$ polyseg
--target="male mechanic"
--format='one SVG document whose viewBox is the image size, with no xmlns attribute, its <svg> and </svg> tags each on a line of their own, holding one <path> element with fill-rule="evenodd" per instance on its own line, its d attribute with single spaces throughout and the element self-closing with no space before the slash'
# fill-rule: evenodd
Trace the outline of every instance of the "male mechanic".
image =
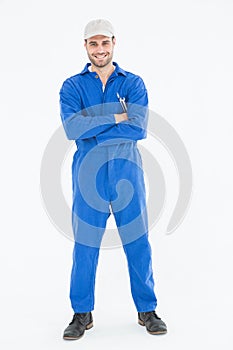
<svg viewBox="0 0 233 350">
<path fill-rule="evenodd" d="M 113 27 L 109 21 L 102 19 L 89 21 L 84 30 L 84 43 L 90 63 L 86 65 L 82 72 L 65 80 L 60 91 L 60 102 L 62 122 L 68 139 L 76 141 L 77 149 L 73 157 L 72 172 L 73 192 L 72 223 L 74 238 L 73 263 L 71 275 L 70 292 L 71 303 L 74 313 L 72 320 L 64 332 L 63 338 L 69 340 L 79 339 L 85 332 L 93 326 L 93 318 L 91 312 L 94 308 L 95 278 L 101 241 L 105 230 L 108 217 L 113 213 L 128 264 L 132 297 L 138 314 L 138 323 L 146 328 L 150 334 L 162 334 L 167 332 L 166 324 L 158 317 L 155 311 L 157 304 L 157 300 L 154 291 L 154 283 L 151 256 L 151 249 L 148 239 L 148 227 L 145 188 L 141 159 L 137 146 L 137 141 L 146 137 L 146 131 L 148 111 L 148 102 L 147 91 L 141 78 L 120 68 L 117 63 L 113 62 L 113 52 L 116 41 Z"/>
</svg>

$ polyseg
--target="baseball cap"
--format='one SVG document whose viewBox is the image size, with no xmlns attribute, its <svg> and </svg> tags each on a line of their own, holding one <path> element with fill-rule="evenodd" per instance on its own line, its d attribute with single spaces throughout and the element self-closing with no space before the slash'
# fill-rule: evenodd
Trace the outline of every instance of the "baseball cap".
<svg viewBox="0 0 233 350">
<path fill-rule="evenodd" d="M 93 36 L 98 35 L 103 35 L 109 37 L 115 36 L 114 35 L 114 30 L 112 25 L 108 20 L 102 19 L 97 19 L 89 22 L 86 26 L 84 30 L 84 39 L 87 39 Z"/>
</svg>

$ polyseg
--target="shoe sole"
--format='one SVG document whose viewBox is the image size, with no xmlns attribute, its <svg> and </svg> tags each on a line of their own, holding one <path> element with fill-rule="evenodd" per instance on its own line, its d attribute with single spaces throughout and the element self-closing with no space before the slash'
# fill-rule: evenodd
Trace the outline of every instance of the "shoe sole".
<svg viewBox="0 0 233 350">
<path fill-rule="evenodd" d="M 159 331 L 149 331 L 146 327 L 147 332 L 150 334 L 155 335 L 166 334 L 167 332 L 167 330 L 161 331 L 163 330 Z M 142 326 L 145 326 L 145 324 L 142 320 L 138 319 L 138 324 Z"/>
<path fill-rule="evenodd" d="M 76 340 L 81 338 L 84 334 L 84 333 L 78 337 L 73 337 L 63 336 L 63 339 L 68 340 Z M 85 329 L 88 330 L 92 328 L 93 326 L 93 322 L 92 322 L 88 324 Z"/>
</svg>

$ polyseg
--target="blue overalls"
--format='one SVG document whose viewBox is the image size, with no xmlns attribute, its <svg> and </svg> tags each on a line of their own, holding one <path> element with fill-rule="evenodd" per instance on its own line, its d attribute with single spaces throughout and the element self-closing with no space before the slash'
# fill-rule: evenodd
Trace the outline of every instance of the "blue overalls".
<svg viewBox="0 0 233 350">
<path fill-rule="evenodd" d="M 77 149 L 73 157 L 72 170 L 73 199 L 72 214 L 72 223 L 75 243 L 73 253 L 73 263 L 71 275 L 70 294 L 71 304 L 74 311 L 79 313 L 92 311 L 94 307 L 95 278 L 100 246 L 110 212 L 110 206 L 114 216 L 128 264 L 132 296 L 138 313 L 154 310 L 157 304 L 157 300 L 154 292 L 154 283 L 151 256 L 151 249 L 148 239 L 148 227 L 144 178 L 140 154 L 137 147 L 137 141 L 146 137 L 146 132 L 148 112 L 148 101 L 146 88 L 141 78 L 122 69 L 114 62 L 115 70 L 109 78 L 104 89 L 98 75 L 94 72 L 90 72 L 88 63 L 82 72 L 68 79 L 64 82 L 60 91 L 60 102 L 62 122 L 68 139 L 76 141 Z M 123 112 L 116 93 L 126 100 L 128 120 L 120 123 L 116 124 L 114 114 Z"/>
</svg>

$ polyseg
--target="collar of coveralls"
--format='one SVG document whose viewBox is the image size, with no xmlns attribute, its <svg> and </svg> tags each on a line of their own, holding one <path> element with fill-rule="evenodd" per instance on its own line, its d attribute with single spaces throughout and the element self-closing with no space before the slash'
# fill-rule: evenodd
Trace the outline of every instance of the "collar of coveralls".
<svg viewBox="0 0 233 350">
<path fill-rule="evenodd" d="M 127 75 L 126 72 L 127 71 L 125 71 L 121 68 L 119 66 L 116 62 L 113 62 L 113 64 L 115 67 L 115 69 L 113 73 L 115 75 L 122 75 L 126 76 Z M 83 74 L 89 73 L 93 73 L 91 72 L 90 72 L 89 68 L 91 65 L 91 63 L 87 63 L 84 68 L 82 72 L 79 74 L 85 75 Z"/>
</svg>

